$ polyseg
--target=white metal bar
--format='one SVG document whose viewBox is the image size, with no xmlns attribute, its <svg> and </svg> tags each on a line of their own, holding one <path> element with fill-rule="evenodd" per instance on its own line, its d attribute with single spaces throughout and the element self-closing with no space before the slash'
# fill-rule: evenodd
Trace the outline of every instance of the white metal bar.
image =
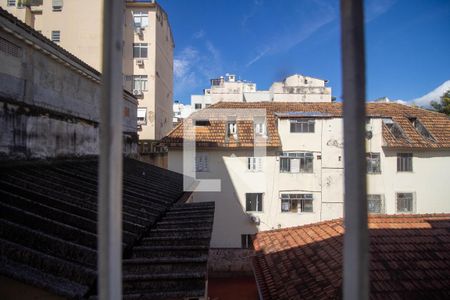
<svg viewBox="0 0 450 300">
<path fill-rule="evenodd" d="M 368 231 L 367 216 L 366 183 L 365 138 L 365 58 L 363 0 L 341 0 L 341 44 L 342 54 L 344 117 L 344 145 L 345 189 L 344 212 L 345 231 L 344 238 L 343 287 L 343 295 L 345 300 L 367 300 L 369 295 L 368 276 Z"/>
<path fill-rule="evenodd" d="M 123 88 L 122 79 L 122 52 L 123 30 L 123 12 L 124 4 L 123 0 L 104 0 L 103 17 L 103 41 L 102 96 L 100 110 L 100 142 L 98 210 L 98 291 L 99 299 L 106 300 L 122 299 L 122 142 L 122 132 Z"/>
</svg>

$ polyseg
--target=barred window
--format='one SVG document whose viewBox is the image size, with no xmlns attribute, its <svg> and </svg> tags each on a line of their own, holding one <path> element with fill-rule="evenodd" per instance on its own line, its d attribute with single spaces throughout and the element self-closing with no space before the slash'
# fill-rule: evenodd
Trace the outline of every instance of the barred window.
<svg viewBox="0 0 450 300">
<path fill-rule="evenodd" d="M 196 153 L 195 168 L 196 172 L 208 172 L 208 157 L 207 153 Z"/>
<path fill-rule="evenodd" d="M 313 152 L 283 152 L 280 156 L 280 172 L 287 173 L 298 173 L 302 172 L 307 173 L 313 173 Z"/>
<path fill-rule="evenodd" d="M 372 174 L 377 173 L 381 173 L 380 154 L 381 153 L 375 153 L 369 152 L 371 153 L 366 153 L 367 169 L 367 173 Z"/>
<path fill-rule="evenodd" d="M 7 6 L 16 6 L 16 0 L 8 0 L 7 2 Z"/>
<path fill-rule="evenodd" d="M 313 195 L 311 194 L 281 194 L 281 212 L 313 212 Z"/>
<path fill-rule="evenodd" d="M 384 213 L 384 205 L 383 196 L 378 194 L 373 194 L 371 195 L 367 195 L 368 207 L 368 212 L 371 213 Z"/>
<path fill-rule="evenodd" d="M 16 57 L 20 57 L 21 55 L 21 48 L 7 40 L 0 37 L 0 51 L 1 51 L 5 53 Z"/>
<path fill-rule="evenodd" d="M 413 193 L 397 193 L 397 212 L 402 213 L 413 213 L 414 211 Z"/>
<path fill-rule="evenodd" d="M 293 133 L 314 133 L 315 127 L 315 120 L 313 119 L 297 119 L 293 120 L 290 120 L 290 132 Z"/>
</svg>

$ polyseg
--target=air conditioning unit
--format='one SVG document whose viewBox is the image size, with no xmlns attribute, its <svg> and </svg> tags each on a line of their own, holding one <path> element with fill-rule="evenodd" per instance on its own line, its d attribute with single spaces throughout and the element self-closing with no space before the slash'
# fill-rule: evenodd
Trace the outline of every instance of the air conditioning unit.
<svg viewBox="0 0 450 300">
<path fill-rule="evenodd" d="M 133 95 L 137 96 L 141 96 L 142 95 L 142 91 L 137 89 L 134 89 L 133 91 Z"/>
<path fill-rule="evenodd" d="M 136 62 L 136 64 L 140 66 L 144 65 L 144 60 L 142 59 L 137 59 Z"/>
<path fill-rule="evenodd" d="M 257 216 L 250 214 L 248 214 L 249 220 L 252 223 L 258 225 L 260 224 L 260 218 Z"/>
<path fill-rule="evenodd" d="M 135 29 L 135 33 L 140 36 L 143 34 L 143 28 L 141 27 L 136 27 Z"/>
</svg>

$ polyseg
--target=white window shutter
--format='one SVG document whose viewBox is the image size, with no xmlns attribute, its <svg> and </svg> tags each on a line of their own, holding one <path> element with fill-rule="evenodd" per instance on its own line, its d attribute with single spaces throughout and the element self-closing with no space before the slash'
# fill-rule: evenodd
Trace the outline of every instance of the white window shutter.
<svg viewBox="0 0 450 300">
<path fill-rule="evenodd" d="M 256 169 L 259 173 L 260 172 L 263 170 L 263 165 L 262 167 L 263 162 L 263 158 L 261 157 L 256 158 L 257 161 L 256 162 L 257 166 L 256 164 Z"/>
<path fill-rule="evenodd" d="M 300 159 L 291 159 L 290 162 L 290 172 L 293 173 L 299 173 L 300 171 Z"/>
</svg>

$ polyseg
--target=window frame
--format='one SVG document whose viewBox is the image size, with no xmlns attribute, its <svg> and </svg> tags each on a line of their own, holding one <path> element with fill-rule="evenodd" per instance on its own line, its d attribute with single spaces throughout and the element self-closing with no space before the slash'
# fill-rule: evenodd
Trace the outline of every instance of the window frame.
<svg viewBox="0 0 450 300">
<path fill-rule="evenodd" d="M 296 174 L 301 173 L 305 173 L 310 174 L 314 173 L 314 152 L 295 152 L 291 151 L 289 152 L 281 152 L 279 157 L 280 165 L 280 170 L 279 168 L 280 173 Z M 299 160 L 298 164 L 299 164 L 298 172 L 292 171 L 292 160 L 298 160 Z M 283 169 L 283 164 L 287 165 L 289 170 Z M 304 168 L 301 168 L 303 164 Z M 303 162 L 302 164 L 302 160 L 304 160 Z"/>
<path fill-rule="evenodd" d="M 137 28 L 141 28 L 143 29 L 149 27 L 149 17 L 148 13 L 142 12 L 132 12 L 133 25 L 135 29 Z M 138 18 L 140 19 L 139 26 L 137 26 L 136 19 Z M 143 25 L 142 19 L 143 21 L 143 19 L 147 19 L 147 20 L 146 24 Z"/>
<path fill-rule="evenodd" d="M 415 198 L 416 200 L 415 193 L 413 192 L 396 192 L 395 204 L 396 212 L 396 213 L 401 214 L 414 214 L 416 210 L 416 203 Z M 411 199 L 411 202 L 410 207 L 411 205 L 411 210 L 405 211 L 407 210 L 399 210 L 399 200 L 406 200 L 404 199 L 399 199 L 399 195 L 406 195 L 409 194 L 411 195 L 410 201 Z"/>
<path fill-rule="evenodd" d="M 294 192 L 281 192 L 279 197 L 280 201 L 280 210 L 282 214 L 289 213 L 295 213 L 299 214 L 306 213 L 314 213 L 314 193 Z M 306 205 L 306 201 L 310 201 L 310 205 L 311 209 L 310 211 L 305 210 Z M 296 202 L 296 206 L 297 210 L 295 211 L 292 209 L 294 200 Z M 288 210 L 284 209 L 284 203 L 287 203 L 289 206 Z M 286 195 L 288 197 L 282 197 Z"/>
<path fill-rule="evenodd" d="M 59 30 L 52 30 L 51 33 L 51 41 L 55 43 L 60 43 L 61 41 L 61 31 Z M 57 34 L 57 38 L 56 40 L 56 36 Z"/>
<path fill-rule="evenodd" d="M 15 0 L 7 0 L 7 7 L 16 7 L 17 3 L 17 1 Z"/>
<path fill-rule="evenodd" d="M 132 45 L 133 59 L 148 59 L 148 52 L 149 44 L 147 43 L 133 43 Z M 145 55 L 144 57 L 142 53 L 145 48 Z"/>
<path fill-rule="evenodd" d="M 208 153 L 206 152 L 197 152 L 195 155 L 195 163 L 194 161 L 195 172 L 200 172 L 202 173 L 209 172 L 209 160 Z M 200 162 L 201 158 L 203 158 L 203 163 L 202 161 L 203 167 L 201 167 Z"/>
<path fill-rule="evenodd" d="M 137 125 L 147 125 L 147 107 L 138 107 L 137 112 Z M 140 122 L 139 111 L 145 111 L 145 115 L 144 120 Z"/>
<path fill-rule="evenodd" d="M 381 214 L 385 213 L 385 206 L 384 195 L 382 194 L 367 194 L 367 205 L 368 213 L 373 214 Z M 372 201 L 380 201 L 380 206 L 379 204 L 380 210 L 381 211 L 370 211 L 370 207 L 369 202 Z M 378 195 L 379 199 L 370 199 L 368 198 L 373 198 Z"/>
<path fill-rule="evenodd" d="M 228 121 L 227 124 L 226 131 L 226 135 L 227 137 L 231 137 L 236 135 L 237 137 L 238 131 L 238 126 L 236 121 Z M 233 128 L 235 129 L 232 129 Z"/>
<path fill-rule="evenodd" d="M 412 152 L 399 152 L 401 153 L 397 153 L 397 172 L 407 172 L 412 173 L 413 171 L 413 158 L 414 156 Z"/>
<path fill-rule="evenodd" d="M 290 133 L 315 133 L 315 119 L 307 118 L 301 118 L 299 119 L 289 119 L 290 125 Z M 300 130 L 298 131 L 292 130 L 296 128 L 300 128 Z"/>
<path fill-rule="evenodd" d="M 138 90 L 142 92 L 147 91 L 148 91 L 148 75 L 132 75 L 132 90 Z M 139 84 L 138 86 L 141 88 L 137 88 L 136 83 L 140 83 Z M 145 83 L 144 86 L 145 87 L 144 89 L 142 88 L 143 84 L 144 83 Z"/>
<path fill-rule="evenodd" d="M 253 250 L 253 234 L 241 234 L 241 249 L 248 249 Z"/>
<path fill-rule="evenodd" d="M 202 109 L 202 104 L 200 103 L 194 103 L 194 109 Z"/>
<path fill-rule="evenodd" d="M 263 170 L 263 157 L 247 157 L 247 171 L 252 172 L 262 172 Z"/>
<path fill-rule="evenodd" d="M 366 164 L 367 174 L 381 174 L 381 153 L 379 152 L 367 152 L 366 155 Z M 372 167 L 374 166 L 371 162 L 375 161 L 375 163 L 377 159 L 378 160 L 378 164 L 376 166 L 377 168 Z"/>
<path fill-rule="evenodd" d="M 264 193 L 245 193 L 245 201 L 246 199 L 245 208 L 245 212 L 255 212 L 253 213 L 263 212 L 264 207 L 263 206 L 264 197 Z M 256 195 L 255 202 L 255 208 L 256 210 L 249 210 L 249 208 L 251 209 L 252 203 L 251 205 L 251 201 L 249 205 L 249 201 L 248 197 L 251 195 Z"/>
</svg>

